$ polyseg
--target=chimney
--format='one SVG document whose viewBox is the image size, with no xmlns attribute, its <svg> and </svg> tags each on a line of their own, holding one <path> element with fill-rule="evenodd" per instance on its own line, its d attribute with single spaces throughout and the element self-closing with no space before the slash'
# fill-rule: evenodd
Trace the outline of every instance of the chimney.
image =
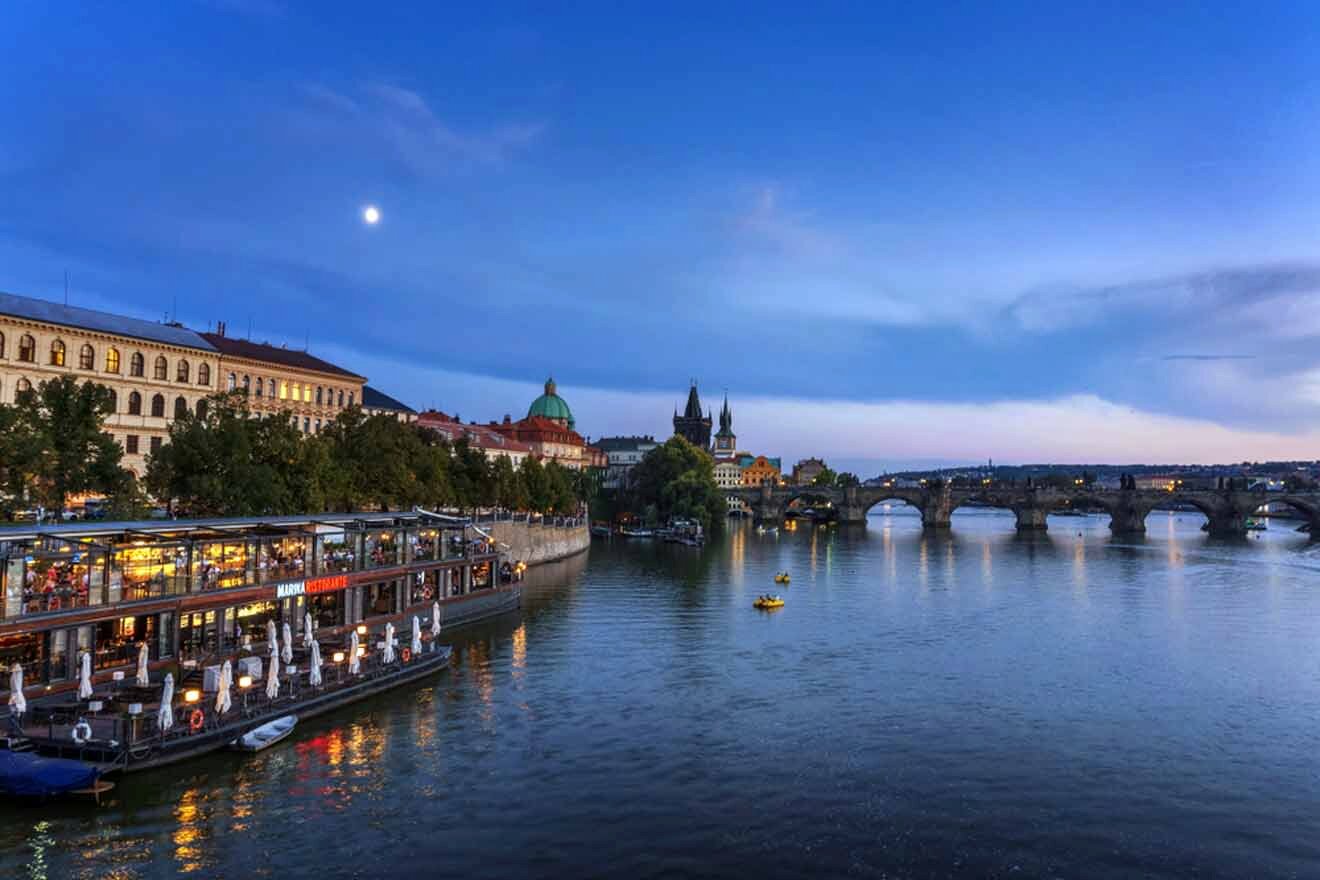
<svg viewBox="0 0 1320 880">
<path fill-rule="evenodd" d="M 219 337 L 224 337 L 226 333 L 226 323 L 223 321 L 218 321 L 216 326 L 217 326 L 216 332 Z"/>
</svg>

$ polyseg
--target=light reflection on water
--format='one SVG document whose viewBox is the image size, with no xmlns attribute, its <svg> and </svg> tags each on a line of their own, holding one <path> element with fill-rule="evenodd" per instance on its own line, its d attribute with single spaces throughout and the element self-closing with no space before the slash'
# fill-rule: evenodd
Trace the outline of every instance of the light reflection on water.
<svg viewBox="0 0 1320 880">
<path fill-rule="evenodd" d="M 427 858 L 445 874 L 671 876 L 911 875 L 928 876 L 1314 876 L 1320 860 L 1320 736 L 1320 552 L 1281 522 L 1239 544 L 1209 540 L 1193 515 L 1152 513 L 1145 539 L 1112 538 L 1102 517 L 1052 518 L 1048 535 L 1015 535 L 1010 514 L 957 512 L 948 534 L 923 535 L 911 510 L 896 506 L 864 530 L 808 526 L 764 536 L 744 525 L 703 551 L 651 542 L 596 543 L 590 555 L 531 572 L 522 613 L 456 633 L 453 667 L 435 678 L 301 725 L 296 738 L 256 757 L 231 754 L 125 780 L 108 806 L 0 807 L 0 877 L 378 877 L 407 857 Z M 773 616 L 752 611 L 751 598 L 767 590 L 784 593 L 789 605 Z M 771 583 L 779 569 L 793 573 L 790 586 Z"/>
</svg>

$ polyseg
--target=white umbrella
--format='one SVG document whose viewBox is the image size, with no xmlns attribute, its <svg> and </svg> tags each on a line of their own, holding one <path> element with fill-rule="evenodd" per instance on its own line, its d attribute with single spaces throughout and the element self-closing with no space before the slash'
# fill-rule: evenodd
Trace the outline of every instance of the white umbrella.
<svg viewBox="0 0 1320 880">
<path fill-rule="evenodd" d="M 23 691 L 23 671 L 20 663 L 16 662 L 11 666 L 10 685 L 10 693 L 8 704 L 11 708 L 12 713 L 20 716 L 25 713 L 27 706 Z"/>
<path fill-rule="evenodd" d="M 422 650 L 421 633 L 420 618 L 415 615 L 412 622 L 411 653 L 415 656 L 419 656 Z"/>
<path fill-rule="evenodd" d="M 432 614 L 431 632 L 433 639 L 439 638 L 441 630 L 441 623 L 440 618 L 441 610 L 438 601 L 433 603 Z"/>
<path fill-rule="evenodd" d="M 174 681 L 172 673 L 167 673 L 165 677 L 164 682 L 157 722 L 159 728 L 162 733 L 166 732 L 173 726 L 174 722 L 172 707 L 172 701 L 174 693 Z"/>
<path fill-rule="evenodd" d="M 267 697 L 273 700 L 278 696 L 279 688 L 279 682 L 278 677 L 280 665 L 280 658 L 277 645 L 272 644 L 270 655 L 270 660 L 266 688 Z"/>
<path fill-rule="evenodd" d="M 387 623 L 385 628 L 384 641 L 384 646 L 382 660 L 385 664 L 393 663 L 395 658 L 394 646 L 395 636 L 395 630 L 392 623 Z"/>
<path fill-rule="evenodd" d="M 291 664 L 293 659 L 292 636 L 290 625 L 286 620 L 282 626 L 283 644 L 281 652 L 282 661 L 286 664 Z"/>
<path fill-rule="evenodd" d="M 147 642 L 143 642 L 139 647 L 135 684 L 141 687 L 147 687 L 150 683 L 148 671 L 148 663 L 149 655 Z"/>
<path fill-rule="evenodd" d="M 349 665 L 348 669 L 350 674 L 354 675 L 358 674 L 360 670 L 359 647 L 359 639 L 356 631 L 350 632 L 349 653 Z"/>
<path fill-rule="evenodd" d="M 78 697 L 81 700 L 86 700 L 91 698 L 93 694 L 93 690 L 91 680 L 91 659 L 90 652 L 83 652 L 80 659 L 80 667 Z"/>
<path fill-rule="evenodd" d="M 216 715 L 222 715 L 232 708 L 231 693 L 232 668 L 230 660 L 226 660 L 221 668 L 215 705 Z"/>
<path fill-rule="evenodd" d="M 309 684 L 313 687 L 320 687 L 322 683 L 321 667 L 322 663 L 319 643 L 313 640 L 310 647 L 309 674 Z"/>
<path fill-rule="evenodd" d="M 313 634 L 314 630 L 312 617 L 309 611 L 304 616 L 303 626 L 304 625 L 303 639 L 305 648 L 311 650 L 314 641 Z"/>
<path fill-rule="evenodd" d="M 273 644 L 277 642 L 277 632 L 274 620 L 268 620 L 266 624 L 267 637 L 266 640 L 268 645 Z"/>
</svg>

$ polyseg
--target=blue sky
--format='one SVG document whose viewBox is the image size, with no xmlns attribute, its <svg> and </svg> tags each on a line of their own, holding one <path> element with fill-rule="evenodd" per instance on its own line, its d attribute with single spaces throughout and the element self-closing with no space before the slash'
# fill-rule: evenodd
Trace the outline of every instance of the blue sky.
<svg viewBox="0 0 1320 880">
<path fill-rule="evenodd" d="M 696 376 L 712 406 L 728 387 L 744 447 L 790 458 L 816 452 L 867 470 L 919 460 L 1210 460 L 1320 455 L 1320 154 L 1314 149 L 1320 92 L 1319 22 L 1312 4 L 767 4 L 471 6 L 246 1 L 68 6 L 19 0 L 0 30 L 0 290 L 58 298 L 68 269 L 74 303 L 158 317 L 172 309 L 194 327 L 225 319 L 230 329 L 331 354 L 405 400 L 483 419 L 519 412 L 551 372 L 589 434 L 667 432 L 668 414 Z M 379 204 L 384 220 L 370 229 L 359 220 L 364 204 Z"/>
</svg>

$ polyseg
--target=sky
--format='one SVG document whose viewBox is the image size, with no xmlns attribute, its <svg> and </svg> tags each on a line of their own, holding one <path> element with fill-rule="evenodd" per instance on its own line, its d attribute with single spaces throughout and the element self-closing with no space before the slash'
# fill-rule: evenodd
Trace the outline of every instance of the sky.
<svg viewBox="0 0 1320 880">
<path fill-rule="evenodd" d="M 0 18 L 0 291 L 61 300 L 67 271 L 71 304 L 187 323 L 302 347 L 370 376 L 371 384 L 409 403 L 483 420 L 520 414 L 552 374 L 585 435 L 667 434 L 692 378 L 713 410 L 728 390 L 741 447 L 792 461 L 812 454 L 866 474 L 917 464 L 985 461 L 1198 462 L 1320 458 L 1320 12 L 1310 3 L 411 4 L 227 0 L 69 5 L 15 0 Z M 364 206 L 379 206 L 380 223 L 363 223 Z"/>
</svg>

